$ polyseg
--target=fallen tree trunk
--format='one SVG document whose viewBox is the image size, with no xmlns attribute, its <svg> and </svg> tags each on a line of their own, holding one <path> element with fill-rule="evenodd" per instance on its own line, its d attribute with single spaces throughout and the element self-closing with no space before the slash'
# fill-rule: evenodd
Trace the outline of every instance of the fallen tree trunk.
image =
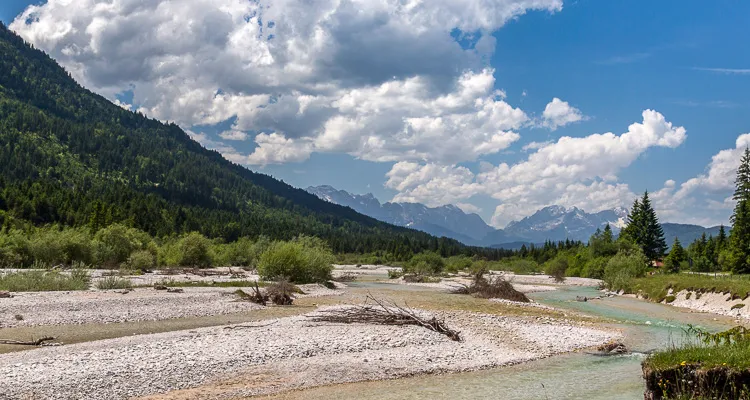
<svg viewBox="0 0 750 400">
<path fill-rule="evenodd" d="M 369 323 L 373 324 L 401 326 L 408 325 L 420 326 L 444 335 L 455 341 L 461 341 L 460 332 L 451 329 L 446 326 L 444 320 L 439 320 L 434 316 L 427 318 L 421 317 L 414 311 L 391 302 L 382 301 L 368 295 L 364 305 L 358 306 L 347 308 L 321 311 L 308 317 L 317 322 L 350 323 Z"/>
<path fill-rule="evenodd" d="M 56 339 L 53 337 L 44 337 L 34 341 L 21 341 L 9 339 L 0 339 L 0 344 L 15 345 L 41 346 L 47 345 L 45 342 L 51 341 Z"/>
</svg>

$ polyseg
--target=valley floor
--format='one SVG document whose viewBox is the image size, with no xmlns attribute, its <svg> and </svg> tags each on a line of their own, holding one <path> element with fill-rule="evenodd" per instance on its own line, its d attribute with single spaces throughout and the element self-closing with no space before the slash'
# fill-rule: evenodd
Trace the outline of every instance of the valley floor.
<svg viewBox="0 0 750 400">
<path fill-rule="evenodd" d="M 592 318 L 543 307 L 526 307 L 509 302 L 496 302 L 447 293 L 440 288 L 375 283 L 384 277 L 372 269 L 358 268 L 361 281 L 333 290 L 315 286 L 302 287 L 307 294 L 288 307 L 263 307 L 233 300 L 231 292 L 237 288 L 185 288 L 184 293 L 167 293 L 144 287 L 128 293 L 92 290 L 82 292 L 22 293 L 11 299 L 0 299 L 0 338 L 28 339 L 59 332 L 58 339 L 70 345 L 30 349 L 0 345 L 0 388 L 0 398 L 59 399 L 76 398 L 99 399 L 143 398 L 156 399 L 231 399 L 331 384 L 493 368 L 595 346 L 620 337 L 620 333 L 604 327 Z M 367 295 L 395 301 L 445 319 L 448 326 L 461 332 L 463 342 L 453 342 L 445 336 L 423 328 L 312 322 L 308 317 L 319 310 L 361 303 Z M 198 277 L 172 276 L 176 279 L 191 280 Z M 547 283 L 527 282 L 554 288 Z M 23 321 L 14 317 L 23 312 Z"/>
</svg>

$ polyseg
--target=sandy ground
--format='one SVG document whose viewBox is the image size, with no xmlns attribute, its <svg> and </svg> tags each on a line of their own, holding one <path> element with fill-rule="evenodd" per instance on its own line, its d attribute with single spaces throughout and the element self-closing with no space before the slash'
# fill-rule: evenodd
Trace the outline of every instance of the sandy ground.
<svg viewBox="0 0 750 400">
<path fill-rule="evenodd" d="M 750 320 L 750 298 L 744 300 L 740 299 L 732 300 L 730 294 L 714 293 L 705 293 L 698 295 L 698 292 L 690 292 L 685 289 L 677 293 L 669 293 L 675 295 L 675 300 L 669 304 L 673 306 L 686 308 L 700 312 L 712 313 L 748 320 Z M 745 304 L 740 308 L 731 309 L 739 304 Z"/>
<path fill-rule="evenodd" d="M 232 398 L 335 383 L 396 378 L 425 373 L 466 371 L 511 364 L 596 345 L 617 337 L 618 333 L 600 330 L 569 321 L 544 318 L 517 318 L 475 313 L 453 312 L 443 314 L 451 327 L 462 332 L 463 342 L 455 342 L 442 335 L 420 327 L 398 327 L 357 324 L 345 325 L 312 322 L 304 316 L 282 318 L 255 324 L 225 326 L 113 339 L 0 355 L 0 398 L 68 399 L 73 398 L 100 399 L 117 399 L 160 394 L 178 390 L 163 398 Z"/>
</svg>

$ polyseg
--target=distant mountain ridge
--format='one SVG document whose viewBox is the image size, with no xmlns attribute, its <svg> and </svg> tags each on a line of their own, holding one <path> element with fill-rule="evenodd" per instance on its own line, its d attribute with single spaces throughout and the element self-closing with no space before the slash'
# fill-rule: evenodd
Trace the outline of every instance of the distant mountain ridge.
<svg viewBox="0 0 750 400">
<path fill-rule="evenodd" d="M 603 229 L 608 223 L 616 235 L 626 224 L 628 210 L 621 207 L 589 214 L 578 207 L 548 206 L 523 219 L 509 223 L 505 229 L 496 229 L 486 224 L 479 215 L 465 212 L 453 205 L 448 205 L 431 208 L 419 203 L 380 203 L 371 193 L 359 195 L 336 189 L 328 185 L 309 187 L 306 190 L 324 200 L 351 208 L 358 212 L 389 223 L 421 230 L 436 236 L 444 236 L 455 239 L 469 245 L 513 249 L 519 248 L 524 244 L 540 244 L 548 240 L 559 241 L 568 239 L 573 240 L 587 241 L 597 229 Z M 720 227 L 705 228 L 697 225 L 662 223 L 667 243 L 671 246 L 675 237 L 679 237 L 682 243 L 686 246 L 704 233 L 716 236 Z"/>
</svg>

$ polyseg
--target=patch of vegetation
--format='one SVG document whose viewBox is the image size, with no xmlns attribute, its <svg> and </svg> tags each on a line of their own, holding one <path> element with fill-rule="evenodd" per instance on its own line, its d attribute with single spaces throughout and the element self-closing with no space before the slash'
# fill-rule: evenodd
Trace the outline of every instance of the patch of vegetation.
<svg viewBox="0 0 750 400">
<path fill-rule="evenodd" d="M 262 281 L 257 282 L 255 281 L 241 280 L 219 281 L 178 281 L 171 279 L 163 279 L 153 284 L 155 285 L 167 287 L 215 287 L 230 288 L 228 287 L 239 288 L 254 287 L 257 283 L 261 288 L 268 284 Z M 141 286 L 144 287 L 149 287 L 152 285 Z"/>
<path fill-rule="evenodd" d="M 669 303 L 673 303 L 676 299 L 677 298 L 673 295 L 669 295 L 665 297 L 664 301 L 669 304 Z"/>
<path fill-rule="evenodd" d="M 690 300 L 692 296 L 693 292 L 687 292 L 686 295 L 686 300 Z"/>
<path fill-rule="evenodd" d="M 55 271 L 35 271 L 37 270 L 8 273 L 0 273 L 0 290 L 15 292 L 46 291 L 63 291 L 88 290 L 90 281 L 88 272 L 80 270 L 73 270 L 69 274 Z"/>
<path fill-rule="evenodd" d="M 746 398 L 750 388 L 750 330 L 741 326 L 721 333 L 710 333 L 690 326 L 686 331 L 686 342 L 681 346 L 653 353 L 643 362 L 643 369 L 646 380 L 647 390 L 661 398 L 675 399 L 724 398 Z"/>
<path fill-rule="evenodd" d="M 276 242 L 270 245 L 269 249 L 262 254 L 258 266 L 258 272 L 264 280 L 277 280 L 285 278 L 294 283 L 322 283 L 331 279 L 334 258 L 332 252 L 322 240 L 312 237 L 301 237 L 291 242 Z"/>
<path fill-rule="evenodd" d="M 662 302 L 671 288 L 675 294 L 683 290 L 696 292 L 696 299 L 700 299 L 703 293 L 727 293 L 740 299 L 746 298 L 750 290 L 750 279 L 746 276 L 722 275 L 717 276 L 709 275 L 680 273 L 682 274 L 657 274 L 650 276 L 630 279 L 616 287 L 615 290 L 623 289 L 629 293 L 641 293 L 654 301 Z"/>
<path fill-rule="evenodd" d="M 403 272 L 399 270 L 391 269 L 392 270 L 388 270 L 388 278 L 391 279 L 396 279 L 400 278 L 405 275 L 404 274 Z"/>
<path fill-rule="evenodd" d="M 414 256 L 403 268 L 404 274 L 412 274 L 426 276 L 440 274 L 445 268 L 445 261 L 439 254 L 432 252 L 424 252 Z"/>
<path fill-rule="evenodd" d="M 739 303 L 734 305 L 731 308 L 731 310 L 737 310 L 741 309 L 745 307 L 745 304 Z"/>
<path fill-rule="evenodd" d="M 121 278 L 116 276 L 106 276 L 97 281 L 96 288 L 102 290 L 125 289 L 129 289 L 133 287 L 132 281 L 128 279 Z"/>
</svg>

